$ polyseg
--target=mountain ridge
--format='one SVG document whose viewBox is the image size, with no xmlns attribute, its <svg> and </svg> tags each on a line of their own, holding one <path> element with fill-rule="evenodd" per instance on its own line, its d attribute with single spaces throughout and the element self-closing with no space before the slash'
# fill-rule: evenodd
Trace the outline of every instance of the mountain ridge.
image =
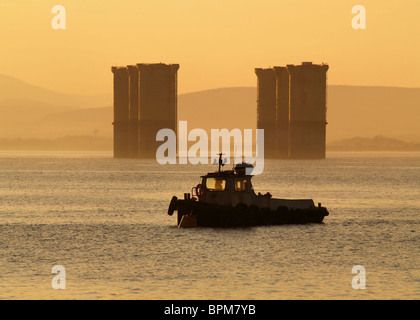
<svg viewBox="0 0 420 320">
<path fill-rule="evenodd" d="M 104 136 L 112 136 L 112 96 L 83 96 L 62 94 L 28 84 L 16 78 L 0 75 L 0 138 L 57 138 L 69 135 L 87 135 L 97 132 Z M 386 87 L 378 86 L 329 85 L 327 95 L 327 142 L 359 136 L 375 136 L 379 135 L 396 138 L 407 137 L 420 141 L 420 130 L 418 123 L 420 108 L 420 88 Z M 202 90 L 178 95 L 178 120 L 187 120 L 189 129 L 202 128 L 208 131 L 213 128 L 225 128 L 256 129 L 257 87 L 245 87 L 237 86 Z M 34 93 L 34 87 L 42 91 L 41 95 Z M 16 82 L 21 87 L 9 90 Z M 6 85 L 7 79 L 13 79 Z"/>
<path fill-rule="evenodd" d="M 72 94 L 59 92 L 26 82 L 15 77 L 3 74 L 0 74 L 0 100 L 7 100 L 20 99 L 24 94 L 26 99 L 39 102 L 43 102 L 60 106 L 71 106 L 76 104 L 82 107 L 89 106 L 94 106 L 109 105 L 112 100 L 111 94 L 97 95 L 90 95 Z"/>
</svg>

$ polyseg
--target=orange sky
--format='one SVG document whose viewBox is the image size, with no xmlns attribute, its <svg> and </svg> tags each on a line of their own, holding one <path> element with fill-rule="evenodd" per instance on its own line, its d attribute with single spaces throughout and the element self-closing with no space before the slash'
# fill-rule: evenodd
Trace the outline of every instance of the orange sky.
<svg viewBox="0 0 420 320">
<path fill-rule="evenodd" d="M 99 94 L 112 92 L 112 80 L 111 65 L 123 65 L 144 62 L 179 63 L 179 93 L 229 86 L 256 86 L 254 68 L 310 61 L 317 63 L 325 62 L 330 64 L 329 84 L 372 85 L 411 87 L 420 87 L 420 0 L 363 0 L 359 1 L 337 0 L 145 0 L 88 0 L 84 1 L 56 0 L 6 0 L 0 2 L 0 72 L 56 91 L 83 94 Z M 67 13 L 67 30 L 55 30 L 51 27 L 52 7 L 58 4 L 65 6 Z M 367 30 L 352 30 L 352 7 L 358 4 L 364 5 L 367 12 Z"/>
</svg>

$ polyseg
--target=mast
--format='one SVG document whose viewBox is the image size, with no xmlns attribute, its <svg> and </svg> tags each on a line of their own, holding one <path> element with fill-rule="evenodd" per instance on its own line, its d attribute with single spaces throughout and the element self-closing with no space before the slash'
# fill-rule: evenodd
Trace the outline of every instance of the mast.
<svg viewBox="0 0 420 320">
<path fill-rule="evenodd" d="M 219 153 L 218 156 L 219 154 L 219 160 L 218 165 L 219 163 L 218 172 L 221 173 L 221 167 L 224 166 L 223 160 L 222 157 L 223 153 Z"/>
</svg>

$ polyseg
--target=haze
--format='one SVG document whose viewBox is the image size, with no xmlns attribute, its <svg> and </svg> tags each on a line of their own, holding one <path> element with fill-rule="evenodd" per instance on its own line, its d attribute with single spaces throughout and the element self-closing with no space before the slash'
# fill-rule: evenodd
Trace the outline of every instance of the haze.
<svg viewBox="0 0 420 320">
<path fill-rule="evenodd" d="M 320 1 L 301 0 L 229 1 L 212 0 L 96 1 L 35 1 L 23 0 L 0 2 L 0 149 L 17 148 L 44 148 L 47 142 L 21 141 L 17 139 L 51 139 L 72 137 L 72 148 L 110 149 L 112 145 L 112 77 L 111 66 L 153 62 L 178 63 L 179 120 L 188 120 L 189 128 L 256 128 L 256 76 L 253 68 L 290 64 L 300 64 L 303 60 L 329 64 L 328 86 L 327 142 L 356 137 L 373 137 L 377 135 L 404 140 L 408 143 L 420 143 L 420 76 L 420 43 L 416 38 L 420 31 L 419 14 L 420 2 L 416 0 L 398 1 L 365 0 L 361 2 L 328 0 Z M 366 30 L 353 30 L 352 25 L 352 7 L 358 3 L 366 7 Z M 52 7 L 59 4 L 66 8 L 66 30 L 55 30 L 51 27 Z M 95 147 L 91 144 L 94 138 L 107 138 L 105 142 Z M 54 145 L 66 148 L 61 140 Z"/>
<path fill-rule="evenodd" d="M 2 1 L 0 5 L 0 72 L 58 92 L 93 95 L 110 93 L 112 80 L 111 65 L 124 65 L 140 62 L 154 62 L 177 63 L 181 65 L 179 76 L 179 94 L 221 87 L 256 86 L 254 67 L 264 67 L 309 61 L 330 63 L 329 84 L 375 86 L 420 87 L 420 45 L 415 36 L 420 34 L 419 12 L 420 2 L 416 0 L 397 1 L 365 0 L 361 2 L 328 0 L 321 1 L 301 0 L 230 1 L 212 0 L 94 1 L 77 1 L 23 0 L 19 1 Z M 63 5 L 67 12 L 67 30 L 53 30 L 51 26 L 51 8 L 57 4 Z M 367 30 L 354 30 L 351 26 L 352 15 L 351 10 L 355 4 L 364 4 L 367 14 Z"/>
</svg>

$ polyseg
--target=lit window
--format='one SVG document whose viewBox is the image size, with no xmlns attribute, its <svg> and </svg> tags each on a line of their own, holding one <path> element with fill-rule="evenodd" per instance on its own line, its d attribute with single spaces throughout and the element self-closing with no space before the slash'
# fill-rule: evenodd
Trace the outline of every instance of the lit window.
<svg viewBox="0 0 420 320">
<path fill-rule="evenodd" d="M 221 178 L 216 178 L 210 177 L 206 179 L 206 188 L 211 191 L 224 191 L 226 186 L 226 180 Z"/>
<path fill-rule="evenodd" d="M 235 182 L 235 191 L 246 191 L 247 189 L 247 180 L 245 179 L 236 179 Z"/>
</svg>

